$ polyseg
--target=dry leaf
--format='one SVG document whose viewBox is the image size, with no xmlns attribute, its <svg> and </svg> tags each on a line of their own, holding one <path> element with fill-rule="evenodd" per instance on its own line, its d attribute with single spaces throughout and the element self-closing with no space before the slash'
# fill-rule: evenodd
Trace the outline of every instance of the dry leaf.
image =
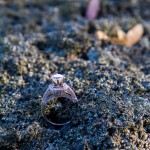
<svg viewBox="0 0 150 150">
<path fill-rule="evenodd" d="M 102 31 L 97 31 L 96 36 L 99 38 L 97 39 L 109 41 L 116 44 L 123 45 L 129 47 L 130 47 L 138 42 L 141 38 L 143 34 L 144 30 L 142 25 L 141 24 L 137 24 L 126 33 L 120 29 L 118 29 L 117 33 L 117 37 L 110 37 Z"/>
<path fill-rule="evenodd" d="M 142 25 L 140 24 L 138 24 L 136 25 L 127 32 L 126 37 L 126 46 L 130 46 L 129 47 L 133 45 L 138 42 L 141 38 L 143 34 L 144 30 Z"/>
<path fill-rule="evenodd" d="M 106 33 L 105 33 L 102 31 L 97 31 L 96 33 L 96 37 L 101 40 L 109 40 L 109 38 Z"/>
<path fill-rule="evenodd" d="M 119 29 L 118 29 L 117 33 L 118 39 L 124 39 L 126 34 L 123 30 Z"/>
</svg>

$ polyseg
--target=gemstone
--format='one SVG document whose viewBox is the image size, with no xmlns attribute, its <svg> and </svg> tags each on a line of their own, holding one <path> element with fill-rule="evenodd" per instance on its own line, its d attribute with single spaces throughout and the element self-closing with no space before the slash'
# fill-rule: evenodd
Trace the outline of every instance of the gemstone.
<svg viewBox="0 0 150 150">
<path fill-rule="evenodd" d="M 53 83 L 58 84 L 62 84 L 65 77 L 63 75 L 59 74 L 56 74 L 51 76 L 51 81 L 52 79 Z"/>
</svg>

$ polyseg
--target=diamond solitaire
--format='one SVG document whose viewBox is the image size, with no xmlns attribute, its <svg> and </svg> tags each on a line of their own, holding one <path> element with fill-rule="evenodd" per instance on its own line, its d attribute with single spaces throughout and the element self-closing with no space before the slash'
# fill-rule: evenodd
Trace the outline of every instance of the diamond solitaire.
<svg viewBox="0 0 150 150">
<path fill-rule="evenodd" d="M 52 82 L 56 85 L 62 85 L 65 77 L 63 75 L 59 74 L 54 74 L 56 75 L 52 75 L 51 78 Z"/>
</svg>

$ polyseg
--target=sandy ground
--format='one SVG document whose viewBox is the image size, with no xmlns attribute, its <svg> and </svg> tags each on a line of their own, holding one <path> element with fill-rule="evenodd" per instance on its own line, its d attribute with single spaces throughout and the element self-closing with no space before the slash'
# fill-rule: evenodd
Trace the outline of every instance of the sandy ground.
<svg viewBox="0 0 150 150">
<path fill-rule="evenodd" d="M 37 0 L 25 1 L 9 0 L 0 2 L 0 149 L 11 150 L 72 150 L 129 149 L 149 149 L 150 147 L 150 52 L 150 12 L 149 8 L 150 4 L 149 0 L 135 0 L 123 1 L 106 0 L 101 3 L 100 11 L 97 18 L 91 22 L 84 16 L 88 1 L 86 0 L 76 2 L 74 1 L 63 1 Z M 44 92 L 50 83 L 50 76 L 55 73 L 62 73 L 66 78 L 68 83 L 74 90 L 79 100 L 79 108 L 70 124 L 58 130 L 46 122 L 41 115 L 40 105 Z M 119 26 L 125 31 L 132 27 L 135 23 L 141 23 L 144 28 L 144 35 L 138 43 L 130 48 L 99 40 L 95 36 L 96 30 L 110 31 Z"/>
</svg>

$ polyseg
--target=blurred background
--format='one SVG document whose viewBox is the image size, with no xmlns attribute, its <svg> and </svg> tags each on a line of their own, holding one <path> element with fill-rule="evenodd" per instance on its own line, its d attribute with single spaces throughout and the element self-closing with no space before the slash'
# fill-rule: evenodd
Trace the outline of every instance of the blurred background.
<svg viewBox="0 0 150 150">
<path fill-rule="evenodd" d="M 0 24 L 0 31 L 1 37 L 12 34 L 17 34 L 21 36 L 30 36 L 31 33 L 33 37 L 34 36 L 45 36 L 40 38 L 42 38 L 43 42 L 35 42 L 36 47 L 45 52 L 49 51 L 50 52 L 57 49 L 59 49 L 58 42 L 56 44 L 57 38 L 66 38 L 63 42 L 68 43 L 70 38 L 73 39 L 71 35 L 67 35 L 68 32 L 70 34 L 74 34 L 79 33 L 88 37 L 84 40 L 84 47 L 80 52 L 80 47 L 77 51 L 70 47 L 70 45 L 60 47 L 63 51 L 58 52 L 57 55 L 68 57 L 83 57 L 86 59 L 92 59 L 96 53 L 88 51 L 93 47 L 103 48 L 105 45 L 107 50 L 107 43 L 112 43 L 112 45 L 120 45 L 124 46 L 118 49 L 124 49 L 123 52 L 124 52 L 137 63 L 145 63 L 147 66 L 147 56 L 149 56 L 149 52 L 147 52 L 149 48 L 149 33 L 150 35 L 149 20 L 150 15 L 149 8 L 150 4 L 149 0 L 141 1 L 143 0 L 129 0 L 125 1 L 111 0 L 71 0 L 65 0 L 67 1 L 59 0 L 54 1 L 52 0 L 29 0 L 31 1 L 25 0 L 0 0 L 0 17 L 1 15 Z M 137 51 L 138 45 L 144 47 L 144 51 L 143 48 Z M 85 41 L 89 39 L 94 42 L 85 42 Z M 59 45 L 64 44 L 60 40 Z M 80 40 L 75 40 L 76 42 L 80 43 Z M 76 48 L 77 44 L 72 41 L 75 45 Z M 62 32 L 66 32 L 65 36 Z M 60 36 L 52 36 L 57 34 Z M 128 47 L 132 47 L 129 51 Z M 46 37 L 47 42 L 44 41 Z M 67 36 L 69 38 L 67 41 Z M 65 48 L 69 50 L 64 50 Z M 143 33 L 144 37 L 142 38 Z M 77 55 L 74 53 L 78 53 Z"/>
</svg>

